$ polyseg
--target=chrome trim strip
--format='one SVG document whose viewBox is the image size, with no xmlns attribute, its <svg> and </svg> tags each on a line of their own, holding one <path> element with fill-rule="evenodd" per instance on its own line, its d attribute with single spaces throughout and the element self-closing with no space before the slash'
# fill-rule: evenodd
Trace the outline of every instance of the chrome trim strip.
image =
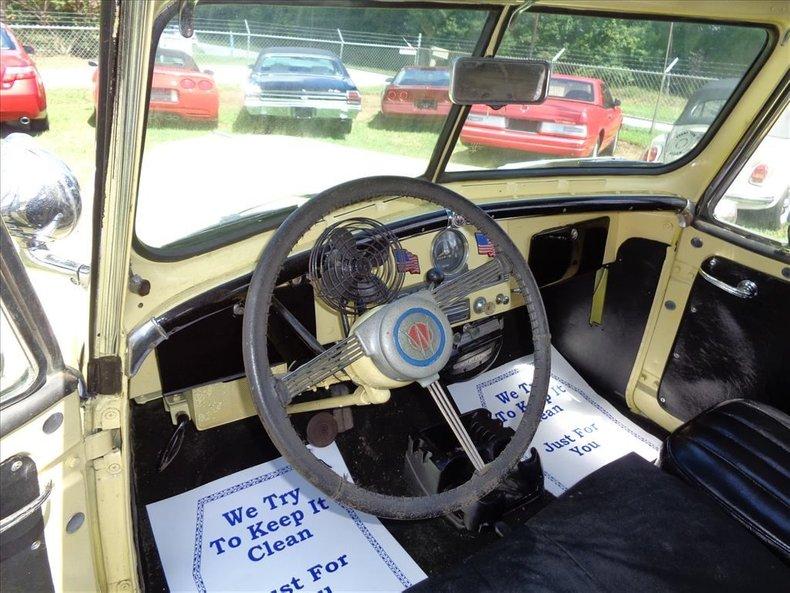
<svg viewBox="0 0 790 593">
<path fill-rule="evenodd" d="M 129 377 L 136 375 L 148 354 L 154 350 L 157 346 L 169 337 L 156 318 L 152 318 L 147 321 L 130 332 L 128 339 L 128 373 Z"/>
</svg>

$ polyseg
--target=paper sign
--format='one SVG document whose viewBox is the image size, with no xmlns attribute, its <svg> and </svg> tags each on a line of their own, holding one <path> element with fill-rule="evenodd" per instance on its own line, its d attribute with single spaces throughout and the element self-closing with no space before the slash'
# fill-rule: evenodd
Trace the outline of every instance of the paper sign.
<svg viewBox="0 0 790 593">
<path fill-rule="evenodd" d="M 541 421 L 531 446 L 536 448 L 540 455 L 546 481 L 545 487 L 551 494 L 558 495 L 592 472 L 630 452 L 635 452 L 652 463 L 658 456 L 662 442 L 632 423 L 595 392 L 557 351 L 552 347 L 550 384 Z M 534 370 L 532 355 L 516 360 L 480 375 L 473 380 L 447 386 L 462 413 L 475 409 L 485 408 L 511 428 L 516 428 L 528 399 Z"/>
<path fill-rule="evenodd" d="M 147 508 L 164 571 L 171 591 L 223 592 L 228 591 L 255 591 L 265 593 L 283 593 L 400 592 L 425 578 L 425 574 L 375 517 L 361 513 L 329 500 L 281 458 L 235 473 L 180 495 L 151 504 Z M 312 451 L 342 476 L 349 472 L 335 444 Z"/>
</svg>

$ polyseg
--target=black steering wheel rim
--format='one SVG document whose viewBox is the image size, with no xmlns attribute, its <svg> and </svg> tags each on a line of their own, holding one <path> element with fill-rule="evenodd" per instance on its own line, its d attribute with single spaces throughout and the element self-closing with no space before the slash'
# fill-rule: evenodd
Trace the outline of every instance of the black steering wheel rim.
<svg viewBox="0 0 790 593">
<path fill-rule="evenodd" d="M 443 515 L 474 503 L 502 482 L 527 449 L 537 429 L 548 391 L 550 372 L 550 339 L 547 319 L 535 280 L 525 260 L 511 240 L 493 219 L 470 201 L 449 189 L 426 181 L 394 176 L 382 176 L 358 179 L 331 188 L 314 197 L 291 214 L 277 230 L 264 249 L 252 277 L 245 306 L 243 330 L 243 352 L 246 372 L 259 418 L 272 441 L 285 458 L 302 476 L 332 499 L 355 509 L 382 517 L 398 519 L 419 519 Z M 356 203 L 398 196 L 406 196 L 430 202 L 459 214 L 485 234 L 510 265 L 510 273 L 520 287 L 529 318 L 534 350 L 534 372 L 531 392 L 521 420 L 510 442 L 495 460 L 487 464 L 484 472 L 477 472 L 464 484 L 436 495 L 408 497 L 377 493 L 348 482 L 312 454 L 294 428 L 277 392 L 276 381 L 270 370 L 267 340 L 269 310 L 279 271 L 299 239 L 322 218 L 339 209 Z"/>
</svg>

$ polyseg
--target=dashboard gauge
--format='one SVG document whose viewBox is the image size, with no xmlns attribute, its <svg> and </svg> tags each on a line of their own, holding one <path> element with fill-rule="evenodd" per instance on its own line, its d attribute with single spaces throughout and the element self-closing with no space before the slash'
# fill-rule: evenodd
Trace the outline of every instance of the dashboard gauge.
<svg viewBox="0 0 790 593">
<path fill-rule="evenodd" d="M 447 228 L 438 233 L 433 241 L 431 251 L 433 266 L 437 268 L 446 275 L 451 275 L 460 271 L 466 262 L 468 250 L 468 245 L 464 236 L 460 231 L 451 228 Z"/>
</svg>

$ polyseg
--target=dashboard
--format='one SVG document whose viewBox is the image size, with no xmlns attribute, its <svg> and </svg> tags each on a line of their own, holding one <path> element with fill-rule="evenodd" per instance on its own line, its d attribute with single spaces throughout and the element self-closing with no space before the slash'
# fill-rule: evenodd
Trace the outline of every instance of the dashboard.
<svg viewBox="0 0 790 593">
<path fill-rule="evenodd" d="M 615 258 L 617 247 L 631 234 L 654 236 L 656 240 L 668 241 L 672 233 L 669 223 L 686 203 L 674 198 L 591 200 L 575 199 L 551 205 L 531 200 L 529 204 L 505 203 L 485 206 L 528 257 L 528 261 L 541 289 L 563 283 L 597 269 Z M 136 372 L 149 353 L 155 353 L 155 365 L 146 367 L 158 374 L 162 395 L 181 393 L 197 387 L 242 378 L 244 373 L 241 345 L 241 329 L 244 303 L 250 278 L 247 274 L 169 309 L 135 330 L 130 338 L 132 372 Z M 484 237 L 477 237 L 473 228 L 445 212 L 409 218 L 388 227 L 399 243 L 403 291 L 419 290 L 431 282 L 431 271 L 439 271 L 445 279 L 481 265 L 491 257 Z M 342 315 L 314 292 L 310 277 L 310 251 L 293 254 L 280 272 L 276 297 L 288 313 L 323 346 L 334 342 L 346 335 Z M 516 314 L 522 299 L 505 282 L 475 291 L 450 314 L 457 344 L 484 366 L 489 355 L 471 351 L 487 341 L 495 342 L 505 316 Z M 272 362 L 306 359 L 314 355 L 293 330 L 293 322 L 275 310 L 271 336 Z M 629 225 L 619 224 L 620 216 L 628 217 Z"/>
</svg>

